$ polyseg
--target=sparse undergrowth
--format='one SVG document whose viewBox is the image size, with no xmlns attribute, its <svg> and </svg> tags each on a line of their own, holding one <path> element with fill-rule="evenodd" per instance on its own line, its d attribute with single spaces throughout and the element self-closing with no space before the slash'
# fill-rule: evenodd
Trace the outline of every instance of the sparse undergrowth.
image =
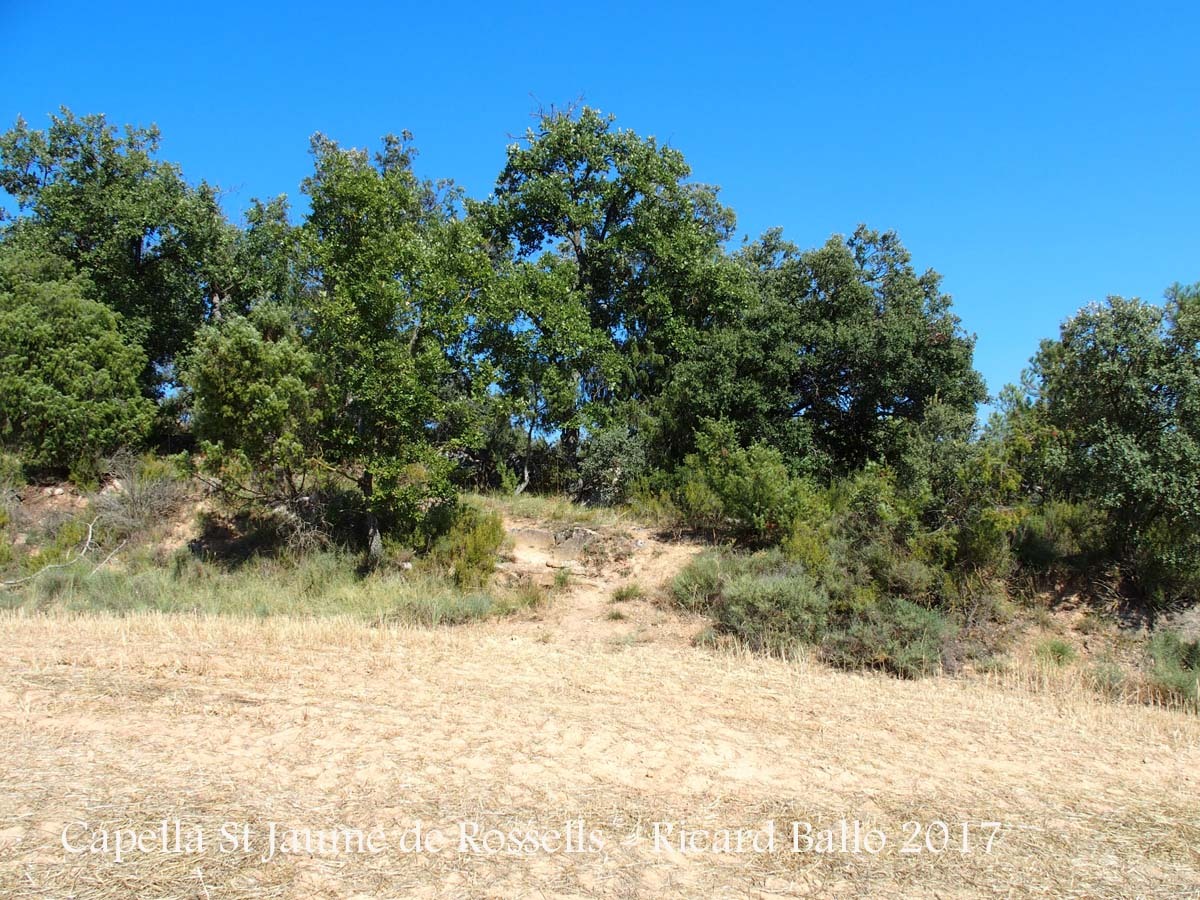
<svg viewBox="0 0 1200 900">
<path fill-rule="evenodd" d="M 540 607 L 572 584 L 569 569 L 556 572 L 552 588 L 528 581 L 497 587 L 492 569 L 507 543 L 501 515 L 533 515 L 574 528 L 611 530 L 630 521 L 629 511 L 595 510 L 564 498 L 475 496 L 462 505 L 442 536 L 424 553 L 396 545 L 376 570 L 364 576 L 355 553 L 335 547 L 304 551 L 272 542 L 270 521 L 242 520 L 206 512 L 208 528 L 250 529 L 231 542 L 201 540 L 175 550 L 164 549 L 162 538 L 198 492 L 181 468 L 153 457 L 119 459 L 118 477 L 91 497 L 70 496 L 38 522 L 17 502 L 20 476 L 5 468 L 5 503 L 0 506 L 0 578 L 21 582 L 0 592 L 0 607 L 39 610 L 130 612 L 141 610 L 246 616 L 348 616 L 365 621 L 449 625 Z M 907 677 L 954 670 L 966 659 L 976 672 L 1012 673 L 1022 666 L 999 647 L 965 642 L 963 632 L 980 627 L 967 616 L 1017 616 L 1008 631 L 1035 626 L 1050 633 L 1030 649 L 1030 662 L 1046 670 L 1043 677 L 1070 681 L 1107 698 L 1196 705 L 1200 666 L 1196 644 L 1163 629 L 1151 641 L 1119 636 L 1117 624 L 1090 613 L 1079 618 L 1077 641 L 1062 633 L 1050 608 L 999 601 L 963 606 L 964 588 L 938 575 L 919 539 L 905 548 L 878 528 L 854 546 L 828 525 L 796 525 L 783 547 L 754 553 L 714 550 L 695 559 L 672 581 L 670 594 L 680 606 L 714 618 L 709 644 L 724 634 L 753 649 L 814 656 L 836 667 L 876 669 Z M 648 597 L 645 586 L 630 580 L 611 590 L 614 604 Z M 1125 649 L 1116 657 L 1103 650 L 1079 653 L 1088 638 L 1104 647 L 1120 640 Z M 615 606 L 605 617 L 619 622 L 627 615 Z M 861 515 L 862 502 L 844 505 L 851 514 Z M 21 547 L 12 546 L 20 525 Z"/>
<path fill-rule="evenodd" d="M 353 559 L 332 552 L 309 555 L 299 562 L 266 561 L 229 570 L 201 561 L 182 550 L 170 568 L 150 567 L 140 571 L 90 571 L 85 567 L 45 572 L 20 590 L 0 595 L 0 603 L 7 607 L 40 610 L 130 612 L 144 610 L 242 616 L 311 616 L 346 615 L 372 621 L 402 621 L 429 625 L 452 624 L 485 617 L 502 610 L 501 596 L 481 590 L 465 592 L 448 579 L 422 574 L 381 574 L 359 577 Z"/>
<path fill-rule="evenodd" d="M 246 616 L 294 615 L 299 616 L 347 615 L 370 621 L 399 621 L 429 625 L 452 624 L 508 613 L 543 602 L 544 592 L 522 588 L 500 589 L 491 585 L 491 573 L 506 534 L 497 513 L 466 505 L 426 555 L 398 550 L 377 570 L 364 575 L 358 555 L 335 546 L 302 552 L 291 548 L 269 516 L 240 516 L 204 512 L 200 538 L 175 550 L 164 549 L 163 530 L 178 517 L 189 492 L 197 489 L 178 468 L 153 457 L 122 457 L 108 465 L 115 477 L 101 491 L 45 513 L 41 519 L 8 501 L 0 509 L 0 607 L 34 610 L 104 611 L 122 614 L 138 610 Z M 12 521 L 20 519 L 22 548 L 14 550 Z M 4 497 L 17 497 L 10 486 Z"/>
</svg>

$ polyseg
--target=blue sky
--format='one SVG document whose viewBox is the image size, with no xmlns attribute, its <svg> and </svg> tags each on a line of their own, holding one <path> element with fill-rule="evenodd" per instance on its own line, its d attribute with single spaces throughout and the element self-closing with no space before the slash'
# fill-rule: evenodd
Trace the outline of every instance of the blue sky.
<svg viewBox="0 0 1200 900">
<path fill-rule="evenodd" d="M 287 193 L 299 202 L 298 184 L 309 168 L 308 136 L 319 130 L 348 145 L 375 146 L 383 133 L 412 130 L 421 153 L 417 168 L 427 177 L 452 177 L 474 196 L 486 196 L 502 164 L 506 142 L 529 126 L 535 106 L 579 99 L 616 114 L 621 125 L 667 140 L 685 153 L 698 180 L 719 185 L 746 235 L 777 225 L 804 247 L 861 223 L 898 230 L 918 266 L 938 269 L 967 330 L 978 334 L 976 362 L 992 391 L 1017 377 L 1038 343 L 1083 303 L 1115 293 L 1157 299 L 1172 281 L 1200 281 L 1200 71 L 1195 62 L 1200 4 L 1071 3 L 781 4 L 352 4 L 211 2 L 190 7 L 0 2 L 0 124 L 22 115 L 39 127 L 58 105 L 163 129 L 163 156 L 229 191 L 228 206 L 236 213 L 252 197 Z"/>
</svg>

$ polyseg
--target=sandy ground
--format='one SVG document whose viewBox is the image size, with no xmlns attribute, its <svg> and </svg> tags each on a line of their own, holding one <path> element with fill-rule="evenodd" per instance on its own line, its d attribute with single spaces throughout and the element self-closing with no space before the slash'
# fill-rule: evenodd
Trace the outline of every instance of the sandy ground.
<svg viewBox="0 0 1200 900">
<path fill-rule="evenodd" d="M 691 647 L 687 638 L 704 623 L 676 617 L 648 600 L 622 603 L 625 620 L 608 619 L 613 586 L 632 580 L 651 588 L 696 550 L 633 531 L 630 556 L 586 569 L 539 614 L 452 629 L 379 628 L 343 620 L 239 620 L 152 616 L 66 618 L 7 614 L 0 622 L 0 897 L 355 897 L 1200 896 L 1200 721 L 1193 715 L 948 679 L 911 682 Z M 514 522 L 516 575 L 558 570 L 567 554 L 534 523 Z M 878 853 L 854 842 L 853 821 L 885 838 Z M 295 839 L 269 859 L 271 823 Z M 811 835 L 832 830 L 829 853 L 806 849 Z M 130 849 L 127 829 L 157 829 L 169 827 Z"/>
</svg>

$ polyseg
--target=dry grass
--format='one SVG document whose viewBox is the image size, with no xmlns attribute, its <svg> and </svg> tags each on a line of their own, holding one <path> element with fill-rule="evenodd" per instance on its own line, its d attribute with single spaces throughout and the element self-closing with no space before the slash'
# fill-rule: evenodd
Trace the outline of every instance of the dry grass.
<svg viewBox="0 0 1200 900">
<path fill-rule="evenodd" d="M 690 646 L 705 622 L 656 605 L 653 590 L 702 549 L 562 501 L 500 502 L 515 541 L 492 611 L 514 615 L 450 629 L 420 629 L 422 596 L 442 610 L 442 582 L 411 577 L 352 580 L 335 560 L 316 558 L 300 569 L 169 579 L 119 594 L 121 579 L 38 588 L 27 607 L 0 614 L 0 896 L 256 898 L 369 897 L 1200 896 L 1200 716 L 1119 693 L 1107 700 L 1089 683 L 1090 659 L 1056 665 L 1016 664 L 984 676 L 907 682 L 754 655 L 726 640 Z M 381 854 L 260 856 L 261 850 L 178 855 L 68 855 L 60 844 L 64 824 L 83 819 L 93 828 L 141 828 L 176 819 L 213 837 L 224 822 L 246 824 L 261 839 L 272 821 L 292 827 L 385 829 L 391 847 Z M 554 830 L 570 819 L 599 832 L 604 850 L 594 854 L 401 853 L 395 835 L 417 822 L 452 833 L 459 823 Z M 646 833 L 654 821 L 702 829 L 779 827 L 778 852 L 746 855 L 657 851 Z M 786 824 L 803 819 L 822 829 L 847 818 L 886 831 L 891 844 L 884 853 L 786 853 Z M 991 852 L 897 853 L 909 820 L 1006 824 Z M 604 529 L 617 524 L 628 553 L 595 555 L 546 521 Z M 632 585 L 647 585 L 647 595 L 613 599 Z"/>
<path fill-rule="evenodd" d="M 604 527 L 619 525 L 630 521 L 629 515 L 620 508 L 589 506 L 577 503 L 562 495 L 551 495 L 522 494 L 517 496 L 495 493 L 466 495 L 470 501 L 486 509 L 495 510 L 506 516 L 568 526 L 573 525 Z"/>
<path fill-rule="evenodd" d="M 372 625 L 350 618 L 251 620 L 138 612 L 124 616 L 0 614 L 0 755 L 0 895 L 15 897 L 127 897 L 898 896 L 1185 896 L 1199 885 L 1200 718 L 1176 711 L 1104 703 L 1088 692 L 1048 690 L 1046 684 L 935 679 L 913 682 L 832 672 L 819 666 L 660 644 L 547 643 L 493 621 L 446 631 Z M 57 841 L 64 823 L 84 818 L 94 826 L 144 825 L 175 818 L 214 830 L 223 821 L 399 829 L 420 821 L 449 828 L 459 821 L 550 828 L 580 818 L 604 838 L 604 853 L 477 856 L 459 853 L 288 857 L 260 863 L 257 853 L 135 856 L 119 864 L 99 856 L 67 856 Z M 896 835 L 906 819 L 1009 823 L 990 854 L 680 855 L 629 838 L 653 820 L 725 828 L 801 819 L 827 823 L 854 817 Z"/>
</svg>

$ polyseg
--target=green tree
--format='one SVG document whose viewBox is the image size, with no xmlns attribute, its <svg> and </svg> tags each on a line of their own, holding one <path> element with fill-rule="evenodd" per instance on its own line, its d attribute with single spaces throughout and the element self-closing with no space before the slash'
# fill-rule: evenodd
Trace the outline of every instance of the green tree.
<svg viewBox="0 0 1200 900">
<path fill-rule="evenodd" d="M 310 486 L 313 467 L 310 460 L 317 452 L 319 411 L 316 393 L 316 365 L 287 309 L 274 303 L 256 307 L 247 318 L 236 314 L 202 328 L 181 369 L 181 380 L 191 396 L 192 428 L 204 451 L 206 468 L 218 475 L 225 489 L 245 499 L 265 503 L 295 503 Z"/>
<path fill-rule="evenodd" d="M 281 195 L 269 201 L 253 200 L 245 215 L 245 227 L 234 231 L 232 245 L 227 252 L 231 269 L 225 280 L 234 312 L 247 313 L 255 303 L 266 302 L 300 312 L 308 303 L 309 284 L 301 229 L 290 223 L 287 196 Z"/>
<path fill-rule="evenodd" d="M 31 468 L 58 472 L 69 471 L 73 477 L 89 480 L 98 474 L 99 459 L 117 449 L 137 445 L 144 439 L 153 416 L 153 404 L 141 397 L 137 379 L 145 360 L 143 352 L 120 333 L 118 317 L 108 308 L 89 297 L 93 287 L 64 260 L 0 245 L 0 442 L 17 450 Z"/>
<path fill-rule="evenodd" d="M 515 489 L 520 494 L 530 484 L 535 437 L 584 427 L 587 423 L 578 402 L 578 373 L 587 370 L 602 357 L 609 345 L 607 334 L 591 326 L 588 312 L 575 286 L 575 270 L 567 261 L 550 253 L 535 262 L 521 260 L 504 265 L 496 282 L 495 299 L 481 329 L 481 342 L 495 368 L 495 382 L 500 390 L 500 403 L 522 432 L 521 478 Z"/>
<path fill-rule="evenodd" d="M 614 119 L 586 106 L 578 111 L 548 111 L 520 143 L 513 143 L 491 199 L 475 209 L 498 245 L 511 245 L 519 258 L 536 261 L 549 251 L 569 267 L 570 292 L 560 292 L 562 301 L 585 310 L 589 329 L 604 335 L 608 342 L 563 363 L 560 380 L 574 381 L 574 409 L 593 422 L 607 419 L 615 401 L 642 400 L 658 395 L 673 365 L 694 349 L 699 332 L 742 302 L 743 279 L 720 251 L 735 225 L 732 212 L 717 202 L 715 188 L 689 182 L 690 170 L 680 151 L 614 126 Z M 574 415 L 563 415 L 563 441 L 572 456 L 580 433 Z M 540 266 L 562 276 L 548 261 Z"/>
<path fill-rule="evenodd" d="M 412 169 L 413 151 L 408 136 L 385 138 L 383 149 L 373 157 L 363 151 L 343 148 L 319 134 L 311 142 L 316 171 L 303 183 L 312 205 L 302 233 L 316 286 L 309 335 L 320 373 L 323 457 L 327 463 L 355 481 L 362 493 L 367 515 L 367 540 L 372 556 L 379 554 L 383 526 L 410 533 L 419 530 L 432 511 L 448 505 L 455 493 L 449 479 L 454 438 L 441 428 L 476 387 L 470 306 L 481 297 L 492 270 L 475 231 L 456 215 L 456 193 L 418 179 Z"/>
<path fill-rule="evenodd" d="M 123 334 L 146 349 L 148 363 L 164 367 L 186 347 L 196 329 L 231 288 L 221 277 L 222 248 L 234 239 L 219 207 L 216 190 L 204 183 L 194 188 L 186 183 L 177 165 L 156 159 L 160 140 L 158 129 L 127 126 L 121 133 L 101 115 L 76 116 L 64 107 L 44 131 L 31 129 L 23 119 L 0 137 L 0 187 L 16 200 L 20 214 L 15 227 L 22 242 L 69 260 L 95 286 L 95 297 L 120 315 Z M 151 364 L 142 373 L 146 388 L 155 386 L 158 379 Z"/>
<path fill-rule="evenodd" d="M 823 247 L 803 254 L 774 230 L 739 255 L 756 283 L 758 296 L 733 323 L 713 330 L 677 370 L 666 396 L 663 420 L 674 430 L 665 443 L 678 453 L 703 418 L 722 418 L 737 424 L 742 442 L 764 441 L 783 450 L 797 472 L 830 467 L 836 472 L 854 471 L 870 460 L 893 461 L 904 452 L 903 423 L 921 423 L 932 406 L 959 416 L 941 416 L 947 422 L 973 416 L 975 405 L 985 397 L 982 379 L 972 366 L 973 338 L 963 333 L 936 272 L 915 273 L 910 256 L 893 232 L 879 233 L 861 226 L 849 239 L 831 238 Z"/>
<path fill-rule="evenodd" d="M 1194 598 L 1200 579 L 1200 434 L 1200 287 L 1174 287 L 1163 306 L 1117 297 L 1084 308 L 1063 325 L 1059 339 L 1043 341 L 1027 379 L 1031 397 L 1028 415 L 1053 438 L 1052 449 L 1040 472 L 1051 494 L 1090 501 L 1109 513 L 1111 541 L 1149 596 L 1165 601 L 1184 593 Z"/>
</svg>

